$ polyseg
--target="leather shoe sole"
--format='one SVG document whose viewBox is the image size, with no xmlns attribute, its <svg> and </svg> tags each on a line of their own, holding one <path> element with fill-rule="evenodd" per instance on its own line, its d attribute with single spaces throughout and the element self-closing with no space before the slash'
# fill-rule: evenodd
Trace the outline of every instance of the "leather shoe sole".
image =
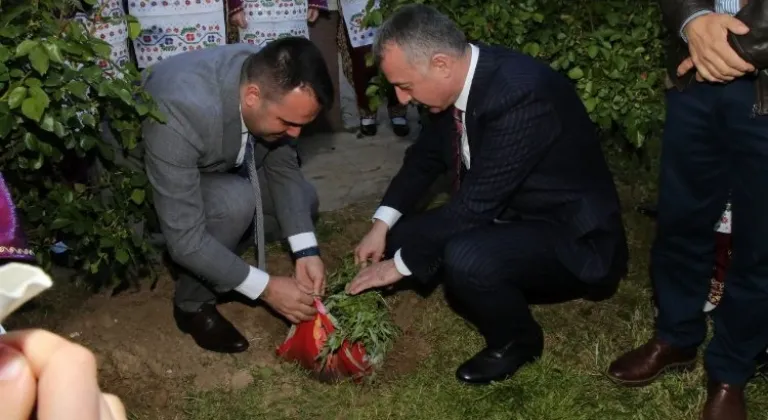
<svg viewBox="0 0 768 420">
<path fill-rule="evenodd" d="M 643 387 L 651 384 L 661 376 L 667 373 L 676 372 L 689 372 L 695 369 L 696 362 L 695 358 L 692 360 L 684 362 L 671 363 L 665 366 L 654 375 L 648 378 L 637 380 L 626 380 L 615 377 L 608 372 L 605 375 L 614 383 L 626 387 Z"/>
<path fill-rule="evenodd" d="M 213 344 L 204 339 L 200 338 L 192 332 L 186 329 L 180 328 L 183 333 L 190 335 L 198 346 L 205 350 L 212 351 L 212 352 L 230 354 L 239 353 L 247 351 L 249 347 L 248 341 L 243 336 L 242 340 L 233 341 L 224 346 L 220 344 Z"/>
</svg>

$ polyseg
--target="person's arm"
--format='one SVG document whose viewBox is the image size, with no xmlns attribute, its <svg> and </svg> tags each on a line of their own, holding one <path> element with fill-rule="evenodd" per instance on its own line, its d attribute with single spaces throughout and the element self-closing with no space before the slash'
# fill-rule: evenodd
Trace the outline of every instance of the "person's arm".
<svg viewBox="0 0 768 420">
<path fill-rule="evenodd" d="M 662 13 L 663 21 L 667 29 L 672 33 L 678 33 L 683 40 L 685 40 L 683 30 L 686 25 L 695 18 L 708 13 L 713 13 L 713 0 L 660 0 L 660 4 Z"/>
<path fill-rule="evenodd" d="M 435 263 L 441 258 L 446 244 L 453 236 L 480 226 L 489 225 L 498 216 L 517 189 L 549 149 L 561 130 L 558 118 L 551 104 L 531 91 L 526 91 L 495 104 L 493 111 L 487 112 L 482 145 L 472 158 L 472 165 L 456 194 L 442 207 L 432 210 L 430 214 L 411 236 L 412 240 L 404 244 L 395 256 L 395 263 L 400 273 L 407 276 L 411 272 L 419 279 L 430 279 L 439 265 Z"/>
<path fill-rule="evenodd" d="M 268 274 L 249 265 L 242 259 L 211 236 L 206 230 L 204 205 L 200 184 L 200 172 L 197 166 L 199 152 L 187 138 L 189 132 L 181 133 L 175 129 L 186 125 L 170 119 L 167 125 L 148 121 L 142 130 L 145 141 L 145 166 L 148 178 L 153 188 L 153 198 L 161 229 L 166 239 L 168 250 L 173 260 L 222 292 L 227 292 L 222 285 L 240 284 L 234 289 L 252 299 L 258 298 L 266 287 L 269 280 Z M 174 115 L 166 110 L 164 115 Z"/>
<path fill-rule="evenodd" d="M 729 43 L 739 56 L 759 70 L 768 68 L 768 2 L 761 0 L 750 0 L 739 12 L 735 17 L 742 21 L 750 30 L 746 34 L 738 35 L 732 32 L 729 33 Z"/>
<path fill-rule="evenodd" d="M 318 246 L 311 213 L 312 204 L 303 186 L 305 179 L 298 162 L 297 151 L 287 141 L 271 149 L 264 158 L 263 169 L 275 207 L 276 217 L 284 234 L 287 238 L 293 252 Z"/>
<path fill-rule="evenodd" d="M 391 228 L 398 221 L 402 214 L 411 212 L 416 204 L 429 189 L 439 175 L 445 172 L 447 168 L 443 155 L 445 144 L 451 140 L 448 136 L 455 135 L 454 131 L 442 129 L 441 123 L 447 123 L 441 119 L 447 118 L 444 113 L 437 116 L 430 116 L 428 120 L 424 122 L 418 140 L 406 150 L 405 156 L 401 167 L 390 183 L 373 218 L 382 221 Z"/>
</svg>

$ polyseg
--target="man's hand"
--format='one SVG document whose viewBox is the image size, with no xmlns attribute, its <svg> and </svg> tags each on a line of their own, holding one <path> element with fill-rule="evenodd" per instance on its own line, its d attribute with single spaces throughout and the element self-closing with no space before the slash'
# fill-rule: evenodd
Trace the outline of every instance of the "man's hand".
<svg viewBox="0 0 768 420">
<path fill-rule="evenodd" d="M 325 268 L 322 259 L 318 256 L 309 256 L 296 259 L 295 268 L 296 277 L 299 286 L 303 292 L 311 295 L 322 296 L 325 290 L 326 278 Z"/>
<path fill-rule="evenodd" d="M 126 414 L 123 404 L 116 396 L 102 393 L 98 384 L 96 359 L 91 351 L 50 332 L 42 330 L 25 330 L 11 332 L 0 337 L 0 393 L 2 400 L 0 407 L 0 420 L 27 420 L 33 418 L 42 420 L 126 420 Z"/>
<path fill-rule="evenodd" d="M 302 321 L 307 321 L 312 319 L 316 313 L 312 296 L 300 290 L 297 280 L 289 277 L 271 276 L 266 288 L 262 295 L 261 299 L 276 311 L 287 318 L 290 322 L 296 324 Z"/>
<path fill-rule="evenodd" d="M 314 23 L 317 19 L 319 16 L 319 11 L 317 8 L 311 7 L 308 10 L 307 17 L 307 21 L 310 23 Z"/>
<path fill-rule="evenodd" d="M 727 82 L 754 70 L 753 66 L 742 59 L 729 45 L 727 37 L 729 31 L 739 35 L 746 34 L 750 30 L 744 23 L 732 16 L 724 14 L 710 13 L 696 18 L 685 26 L 684 32 L 688 40 L 691 57 L 681 63 L 677 70 L 678 77 L 695 67 L 697 71 L 699 80 L 703 79 L 712 82 Z"/>
<path fill-rule="evenodd" d="M 237 12 L 230 16 L 230 22 L 237 27 L 244 29 L 247 28 L 247 22 L 245 16 L 244 10 L 240 10 L 242 11 Z"/>
<path fill-rule="evenodd" d="M 355 264 L 366 267 L 369 261 L 377 263 L 382 259 L 386 244 L 386 237 L 388 229 L 388 225 L 380 220 L 376 220 L 370 230 L 355 249 L 354 254 Z"/>
<path fill-rule="evenodd" d="M 376 263 L 360 271 L 356 277 L 351 281 L 347 287 L 347 293 L 355 295 L 372 288 L 377 288 L 387 286 L 395 283 L 404 277 L 398 271 L 393 260 L 391 259 Z"/>
</svg>

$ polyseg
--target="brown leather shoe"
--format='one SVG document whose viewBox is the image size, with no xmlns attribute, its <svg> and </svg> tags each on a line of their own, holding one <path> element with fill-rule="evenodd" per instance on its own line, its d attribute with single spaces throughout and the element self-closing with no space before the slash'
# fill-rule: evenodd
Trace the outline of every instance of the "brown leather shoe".
<svg viewBox="0 0 768 420">
<path fill-rule="evenodd" d="M 747 420 L 747 414 L 744 393 L 744 388 L 732 385 L 715 382 L 710 380 L 707 385 L 708 396 L 702 416 L 702 420 Z"/>
<path fill-rule="evenodd" d="M 693 369 L 696 361 L 697 348 L 685 349 L 675 348 L 657 338 L 653 338 L 645 344 L 621 356 L 610 365 L 607 375 L 614 383 L 624 386 L 633 387 L 647 386 L 665 372 L 676 370 L 688 371 Z"/>
</svg>

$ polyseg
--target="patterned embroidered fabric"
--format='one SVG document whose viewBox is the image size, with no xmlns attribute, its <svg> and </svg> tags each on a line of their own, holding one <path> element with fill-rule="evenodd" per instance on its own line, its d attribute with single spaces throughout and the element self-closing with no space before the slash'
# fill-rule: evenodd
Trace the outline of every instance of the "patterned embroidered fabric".
<svg viewBox="0 0 768 420">
<path fill-rule="evenodd" d="M 363 20 L 368 0 L 340 0 L 340 7 L 345 23 L 347 27 L 352 48 L 356 48 L 372 44 L 376 33 L 376 28 L 368 27 L 363 26 Z M 373 8 L 379 8 L 379 2 L 375 1 Z"/>
<path fill-rule="evenodd" d="M 75 16 L 75 20 L 84 24 L 90 33 L 94 36 L 110 44 L 112 48 L 111 52 L 110 61 L 102 59 L 98 61 L 99 66 L 105 69 L 106 74 L 112 76 L 117 74 L 119 76 L 114 67 L 122 67 L 130 61 L 128 42 L 128 31 L 121 0 L 99 0 L 99 6 L 94 8 L 95 11 L 101 10 L 101 19 L 97 19 L 95 12 L 90 16 L 83 13 L 79 13 Z"/>
<path fill-rule="evenodd" d="M 223 0 L 128 0 L 128 7 L 129 13 L 138 19 L 142 28 L 140 35 L 134 40 L 134 45 L 139 68 L 146 68 L 163 59 L 180 53 L 226 44 L 226 31 L 224 7 Z"/>
<path fill-rule="evenodd" d="M 0 174 L 0 260 L 34 260 L 35 256 L 32 250 L 28 247 L 25 235 L 22 230 L 17 216 L 16 209 L 10 194 L 10 191 L 1 173 Z"/>
<path fill-rule="evenodd" d="M 284 37 L 295 36 L 309 38 L 309 34 L 307 21 L 308 5 L 307 0 L 244 0 L 242 5 L 248 27 L 239 29 L 240 42 L 252 44 L 261 48 L 270 42 Z"/>
</svg>

